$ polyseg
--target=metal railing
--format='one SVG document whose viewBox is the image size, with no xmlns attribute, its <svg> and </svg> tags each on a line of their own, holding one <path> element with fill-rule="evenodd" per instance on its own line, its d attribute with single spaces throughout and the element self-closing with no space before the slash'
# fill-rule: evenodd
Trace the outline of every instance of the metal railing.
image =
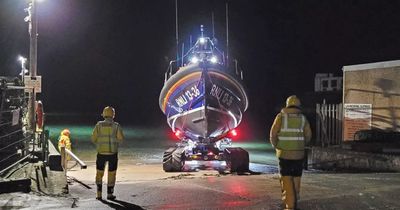
<svg viewBox="0 0 400 210">
<path fill-rule="evenodd" d="M 68 156 L 69 156 L 78 163 L 81 167 L 81 169 L 86 169 L 87 167 L 87 165 L 81 160 L 71 151 L 70 150 L 65 148 L 65 145 L 61 145 L 60 149 L 61 159 L 61 165 L 65 173 L 66 173 L 68 169 L 67 167 L 69 159 Z"/>
<path fill-rule="evenodd" d="M 19 163 L 27 159 L 27 157 L 31 154 L 30 147 L 30 143 L 33 142 L 34 135 L 31 133 L 24 132 L 22 119 L 26 110 L 24 108 L 26 104 L 26 98 L 23 86 L 15 86 L 15 82 L 10 83 L 3 79 L 2 78 L 0 89 L 0 175 Z"/>
<path fill-rule="evenodd" d="M 21 162 L 27 158 L 30 154 L 31 152 L 29 149 L 29 144 L 32 140 L 33 139 L 33 135 L 23 136 L 22 134 L 22 130 L 17 131 L 19 132 L 14 131 L 13 133 L 5 135 L 1 137 L 0 138 L 0 158 L 1 156 L 0 163 L 0 175 L 2 174 L 11 168 L 15 165 Z M 21 137 L 19 138 L 14 136 L 19 133 L 21 133 Z"/>
<path fill-rule="evenodd" d="M 324 147 L 335 145 L 340 145 L 343 141 L 342 135 L 343 125 L 342 127 L 343 113 L 343 108 L 342 104 L 327 104 L 316 104 L 316 145 Z"/>
</svg>

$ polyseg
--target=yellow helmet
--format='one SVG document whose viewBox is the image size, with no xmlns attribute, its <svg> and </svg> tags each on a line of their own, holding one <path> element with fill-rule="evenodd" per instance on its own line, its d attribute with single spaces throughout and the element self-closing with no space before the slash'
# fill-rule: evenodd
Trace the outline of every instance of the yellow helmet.
<svg viewBox="0 0 400 210">
<path fill-rule="evenodd" d="M 61 135 L 70 136 L 70 132 L 69 129 L 65 129 L 61 131 Z"/>
<path fill-rule="evenodd" d="M 102 117 L 107 118 L 107 117 L 112 118 L 114 118 L 115 114 L 115 111 L 113 107 L 108 106 L 103 109 Z"/>
<path fill-rule="evenodd" d="M 291 95 L 293 96 L 289 96 L 286 101 L 286 107 L 294 106 L 299 107 L 301 106 L 301 102 L 300 101 L 297 97 L 296 95 Z"/>
</svg>

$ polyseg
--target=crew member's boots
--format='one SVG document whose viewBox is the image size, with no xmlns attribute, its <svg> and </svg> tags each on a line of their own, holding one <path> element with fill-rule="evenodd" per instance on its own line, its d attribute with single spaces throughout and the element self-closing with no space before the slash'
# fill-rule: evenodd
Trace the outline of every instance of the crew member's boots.
<svg viewBox="0 0 400 210">
<path fill-rule="evenodd" d="M 97 184 L 97 188 L 96 199 L 98 200 L 102 200 L 102 184 Z"/>
<path fill-rule="evenodd" d="M 107 189 L 107 199 L 111 200 L 115 200 L 116 198 L 115 194 L 114 196 L 113 194 L 114 190 L 114 186 L 108 186 Z"/>
<path fill-rule="evenodd" d="M 109 171 L 108 174 L 108 182 L 107 195 L 107 199 L 112 200 L 113 200 L 117 197 L 114 195 L 113 196 L 114 190 L 114 188 L 116 180 L 116 171 Z"/>
<path fill-rule="evenodd" d="M 102 198 L 102 180 L 104 173 L 104 171 L 102 170 L 97 170 L 96 172 L 96 176 L 95 180 L 97 187 L 96 199 L 101 200 Z"/>
<path fill-rule="evenodd" d="M 296 198 L 293 177 L 289 176 L 282 176 L 280 180 L 282 189 L 282 198 L 285 210 L 294 210 L 296 207 Z"/>
</svg>

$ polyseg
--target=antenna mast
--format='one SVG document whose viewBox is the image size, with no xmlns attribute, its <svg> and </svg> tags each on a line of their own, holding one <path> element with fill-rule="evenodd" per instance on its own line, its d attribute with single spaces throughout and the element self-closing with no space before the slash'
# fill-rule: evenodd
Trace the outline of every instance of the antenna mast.
<svg viewBox="0 0 400 210">
<path fill-rule="evenodd" d="M 215 38 L 215 31 L 214 18 L 214 12 L 212 12 L 212 38 Z"/>
<path fill-rule="evenodd" d="M 228 0 L 226 3 L 226 64 L 228 68 L 229 66 L 229 16 L 228 11 L 229 13 Z"/>
<path fill-rule="evenodd" d="M 178 60 L 179 56 L 179 41 L 178 26 L 178 0 L 175 0 L 175 17 L 176 21 L 175 19 L 176 29 L 176 51 L 177 49 L 176 56 L 176 61 L 179 61 Z M 177 62 L 177 64 L 178 66 L 178 62 Z"/>
</svg>

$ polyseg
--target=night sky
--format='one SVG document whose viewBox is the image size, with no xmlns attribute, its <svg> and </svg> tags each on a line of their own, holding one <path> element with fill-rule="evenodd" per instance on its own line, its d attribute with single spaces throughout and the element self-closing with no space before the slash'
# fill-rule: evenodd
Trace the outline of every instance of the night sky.
<svg viewBox="0 0 400 210">
<path fill-rule="evenodd" d="M 45 0 L 38 4 L 39 29 L 38 52 L 38 74 L 43 76 L 42 92 L 38 97 L 43 101 L 46 113 L 77 113 L 95 122 L 104 106 L 111 105 L 117 109 L 117 120 L 125 124 L 149 126 L 166 125 L 166 120 L 158 106 L 158 99 L 169 60 L 175 58 L 175 0 Z M 341 66 L 400 59 L 400 1 L 342 0 L 329 1 L 325 0 L 301 1 L 230 0 L 230 27 L 230 55 L 238 60 L 244 70 L 245 84 L 248 91 L 250 105 L 243 122 L 244 128 L 260 136 L 266 136 L 275 115 L 284 104 L 286 97 L 292 94 L 302 95 L 313 91 L 315 73 L 332 73 L 342 75 Z M 26 15 L 23 9 L 27 6 L 27 0 L 0 0 L 0 75 L 18 76 L 20 65 L 17 61 L 17 55 L 29 56 L 29 37 L 26 24 L 23 19 Z M 194 1 L 190 0 L 179 0 L 179 34 L 181 43 L 188 44 L 189 36 L 198 37 L 200 24 L 206 25 L 206 34 L 212 35 L 211 12 L 215 13 L 215 32 L 219 42 L 219 48 L 225 51 L 225 0 Z"/>
</svg>

